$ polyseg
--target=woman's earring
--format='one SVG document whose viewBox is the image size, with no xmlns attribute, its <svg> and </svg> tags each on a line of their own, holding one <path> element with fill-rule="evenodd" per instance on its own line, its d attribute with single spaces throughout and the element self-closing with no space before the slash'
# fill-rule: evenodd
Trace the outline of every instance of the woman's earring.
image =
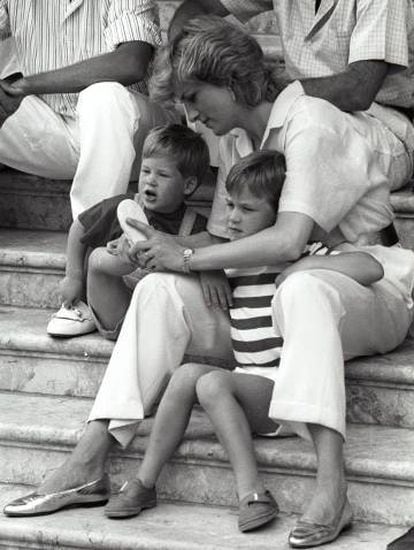
<svg viewBox="0 0 414 550">
<path fill-rule="evenodd" d="M 234 92 L 233 89 L 229 88 L 228 89 L 229 93 L 233 102 L 236 102 L 236 97 Z"/>
</svg>

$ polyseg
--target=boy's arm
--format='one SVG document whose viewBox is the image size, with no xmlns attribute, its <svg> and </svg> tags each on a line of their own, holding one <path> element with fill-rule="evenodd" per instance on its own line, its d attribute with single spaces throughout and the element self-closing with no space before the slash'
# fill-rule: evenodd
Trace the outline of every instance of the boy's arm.
<svg viewBox="0 0 414 550">
<path fill-rule="evenodd" d="M 226 239 L 212 235 L 206 231 L 201 232 L 187 236 L 176 236 L 176 243 L 184 247 L 195 248 L 199 248 L 212 245 L 213 244 L 218 244 L 226 241 Z"/>
<path fill-rule="evenodd" d="M 300 259 L 283 271 L 276 279 L 276 285 L 278 286 L 292 273 L 299 271 L 318 269 L 324 269 L 339 272 L 353 279 L 361 285 L 368 286 L 374 283 L 382 278 L 384 274 L 383 266 L 371 255 L 365 252 L 356 251 L 354 252 L 344 252 L 339 254 L 324 256 L 312 255 Z"/>
<path fill-rule="evenodd" d="M 67 244 L 65 277 L 61 282 L 59 287 L 63 303 L 67 307 L 69 307 L 78 301 L 82 296 L 84 285 L 84 263 L 86 254 L 87 246 L 80 241 L 85 233 L 83 226 L 77 218 L 72 224 L 69 231 Z"/>
</svg>

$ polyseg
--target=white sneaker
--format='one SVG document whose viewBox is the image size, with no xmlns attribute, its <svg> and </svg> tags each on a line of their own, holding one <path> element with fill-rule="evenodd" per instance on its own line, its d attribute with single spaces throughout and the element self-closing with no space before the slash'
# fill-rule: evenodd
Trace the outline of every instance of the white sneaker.
<svg viewBox="0 0 414 550">
<path fill-rule="evenodd" d="M 59 337 L 68 337 L 86 334 L 96 330 L 96 326 L 88 306 L 84 302 L 80 301 L 76 303 L 76 305 L 69 308 L 66 308 L 63 304 L 59 311 L 52 315 L 47 327 L 47 333 L 52 336 Z"/>
</svg>

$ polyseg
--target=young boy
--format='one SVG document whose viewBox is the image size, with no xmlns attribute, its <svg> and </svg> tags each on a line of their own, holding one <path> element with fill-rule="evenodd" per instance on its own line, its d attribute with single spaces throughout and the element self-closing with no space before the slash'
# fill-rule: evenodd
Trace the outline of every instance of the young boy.
<svg viewBox="0 0 414 550">
<path fill-rule="evenodd" d="M 66 274 L 60 285 L 63 306 L 52 318 L 46 331 L 53 336 L 74 336 L 93 331 L 96 327 L 105 338 L 116 339 L 129 303 L 131 281 L 123 278 L 134 271 L 135 281 L 146 274 L 145 270 L 137 270 L 137 265 L 130 260 L 127 253 L 129 245 L 117 218 L 117 206 L 127 198 L 133 198 L 140 205 L 149 224 L 160 231 L 181 236 L 205 232 L 206 219 L 185 205 L 185 200 L 197 187 L 209 171 L 209 158 L 208 149 L 202 137 L 184 125 L 173 124 L 153 129 L 148 135 L 143 146 L 143 155 L 137 195 L 120 195 L 104 200 L 82 213 L 73 223 L 69 231 L 67 251 Z M 87 273 L 87 294 L 89 307 L 81 301 L 85 285 L 85 261 L 90 250 Z"/>
<path fill-rule="evenodd" d="M 273 520 L 278 515 L 278 505 L 259 479 L 251 433 L 271 434 L 279 427 L 267 416 L 280 354 L 281 338 L 272 316 L 271 303 L 276 290 L 274 281 L 286 266 L 267 267 L 228 271 L 233 289 L 233 304 L 230 311 L 234 352 L 238 367 L 232 372 L 212 366 L 197 364 L 184 365 L 175 371 L 160 403 L 147 449 L 136 478 L 124 484 L 120 492 L 111 498 L 104 512 L 111 519 L 138 515 L 142 509 L 156 506 L 155 484 L 163 466 L 171 456 L 182 439 L 190 417 L 192 407 L 198 402 L 206 411 L 222 444 L 225 448 L 235 474 L 239 504 L 239 529 L 244 532 L 253 530 Z M 245 157 L 231 169 L 226 182 L 229 238 L 233 240 L 242 238 L 275 224 L 280 194 L 285 177 L 284 157 L 272 151 L 261 151 Z M 287 269 L 298 270 L 310 259 L 305 269 L 320 268 L 335 269 L 366 285 L 379 280 L 383 274 L 382 266 L 369 254 L 356 252 L 335 256 L 306 256 Z M 316 244 L 306 254 L 316 251 L 328 254 L 328 249 Z"/>
</svg>

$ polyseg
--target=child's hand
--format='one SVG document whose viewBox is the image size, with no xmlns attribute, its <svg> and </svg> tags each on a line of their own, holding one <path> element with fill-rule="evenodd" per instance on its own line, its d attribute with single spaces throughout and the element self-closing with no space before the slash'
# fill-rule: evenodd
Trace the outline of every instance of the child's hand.
<svg viewBox="0 0 414 550">
<path fill-rule="evenodd" d="M 122 234 L 119 238 L 114 240 L 107 243 L 106 248 L 109 253 L 113 255 L 117 255 L 122 256 L 125 260 L 128 256 L 128 253 L 130 248 L 130 244 L 125 234 Z"/>
<path fill-rule="evenodd" d="M 61 296 L 63 305 L 66 307 L 70 307 L 82 298 L 83 290 L 83 280 L 77 278 L 65 276 L 63 280 L 59 283 L 59 289 Z"/>
<path fill-rule="evenodd" d="M 202 290 L 205 301 L 208 307 L 227 309 L 232 306 L 233 302 L 231 289 L 224 271 L 220 270 L 215 271 L 205 271 L 199 273 Z"/>
<path fill-rule="evenodd" d="M 120 238 L 107 242 L 106 247 L 107 252 L 113 255 L 118 255 L 118 245 Z"/>
</svg>

